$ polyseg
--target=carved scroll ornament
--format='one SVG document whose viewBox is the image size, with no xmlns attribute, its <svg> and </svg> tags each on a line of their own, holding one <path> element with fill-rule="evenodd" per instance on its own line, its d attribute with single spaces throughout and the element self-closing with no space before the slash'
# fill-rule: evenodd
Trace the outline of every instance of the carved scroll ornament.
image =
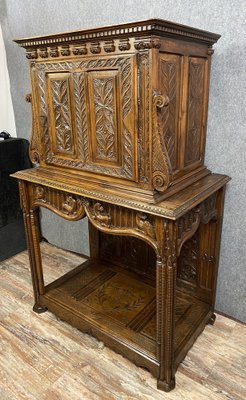
<svg viewBox="0 0 246 400">
<path fill-rule="evenodd" d="M 194 235 L 198 228 L 201 222 L 205 224 L 209 223 L 213 219 L 217 220 L 218 216 L 218 210 L 216 209 L 216 205 L 217 193 L 215 193 L 198 206 L 187 213 L 178 220 L 177 223 L 178 230 L 177 231 L 177 252 L 179 256 L 182 247 L 184 243 Z"/>
<path fill-rule="evenodd" d="M 158 92 L 154 92 L 153 95 L 153 167 L 152 182 L 154 189 L 160 192 L 164 192 L 168 187 L 170 183 L 170 178 L 172 169 L 167 150 L 164 143 L 161 142 L 161 134 L 158 122 L 157 108 L 161 108 L 168 105 L 169 101 L 168 96 L 162 95 Z"/>
</svg>

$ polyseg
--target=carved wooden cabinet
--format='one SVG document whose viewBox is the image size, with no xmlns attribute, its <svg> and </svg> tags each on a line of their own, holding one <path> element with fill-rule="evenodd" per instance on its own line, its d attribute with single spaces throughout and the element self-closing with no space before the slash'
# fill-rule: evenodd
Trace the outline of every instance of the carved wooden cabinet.
<svg viewBox="0 0 246 400">
<path fill-rule="evenodd" d="M 89 332 L 139 365 L 148 368 L 157 379 L 159 389 L 171 390 L 175 383 L 175 370 L 206 324 L 214 319 L 214 306 L 225 186 L 229 178 L 223 175 L 211 174 L 204 165 L 204 159 L 210 68 L 212 45 L 218 40 L 219 35 L 161 20 L 146 21 L 46 36 L 16 40 L 19 45 L 25 48 L 30 67 L 32 94 L 26 99 L 32 103 L 33 126 L 30 149 L 30 155 L 37 168 L 14 174 L 19 181 L 30 258 L 35 300 L 34 311 L 41 312 L 48 309 L 80 329 Z M 67 220 L 78 220 L 87 216 L 89 221 L 90 247 L 91 257 L 86 263 L 47 286 L 44 285 L 36 211 L 37 207 L 46 207 Z"/>
</svg>

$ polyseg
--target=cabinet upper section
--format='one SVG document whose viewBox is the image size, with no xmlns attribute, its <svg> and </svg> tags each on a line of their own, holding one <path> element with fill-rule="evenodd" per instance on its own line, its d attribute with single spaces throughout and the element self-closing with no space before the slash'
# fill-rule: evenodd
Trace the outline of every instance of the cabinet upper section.
<svg viewBox="0 0 246 400">
<path fill-rule="evenodd" d="M 158 19 L 119 25 L 17 40 L 18 44 L 26 49 L 26 55 L 30 62 L 32 94 L 33 129 L 30 150 L 32 160 L 39 163 L 42 167 L 55 168 L 67 173 L 72 173 L 90 181 L 93 186 L 102 184 L 107 185 L 110 190 L 119 190 L 122 196 L 131 197 L 142 195 L 146 201 L 157 202 L 209 173 L 203 165 L 204 159 L 210 64 L 213 44 L 219 39 L 219 35 Z"/>
</svg>

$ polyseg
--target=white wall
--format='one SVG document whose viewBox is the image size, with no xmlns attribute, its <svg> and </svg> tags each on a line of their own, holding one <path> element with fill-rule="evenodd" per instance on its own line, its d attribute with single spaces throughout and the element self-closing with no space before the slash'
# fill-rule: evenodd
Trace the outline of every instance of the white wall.
<svg viewBox="0 0 246 400">
<path fill-rule="evenodd" d="M 7 66 L 5 48 L 2 33 L 1 24 L 0 27 L 0 132 L 5 130 L 11 134 L 11 136 L 16 136 L 16 131 L 13 107 L 10 90 L 10 86 L 9 77 Z"/>
</svg>

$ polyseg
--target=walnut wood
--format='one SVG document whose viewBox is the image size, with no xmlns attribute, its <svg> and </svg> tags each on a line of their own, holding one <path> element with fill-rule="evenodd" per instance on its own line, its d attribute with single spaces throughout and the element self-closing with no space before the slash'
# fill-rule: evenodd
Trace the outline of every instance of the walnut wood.
<svg viewBox="0 0 246 400">
<path fill-rule="evenodd" d="M 32 102 L 33 120 L 33 130 L 30 149 L 31 159 L 42 167 L 48 167 L 82 177 L 97 189 L 98 181 L 130 199 L 144 194 L 146 202 L 156 203 L 205 176 L 210 173 L 203 164 L 204 160 L 211 51 L 211 45 L 219 39 L 219 35 L 155 19 L 122 25 L 120 29 L 114 26 L 34 38 L 16 40 L 18 44 L 26 49 L 30 65 L 32 95 L 28 95 L 28 101 Z"/>
<path fill-rule="evenodd" d="M 157 387 L 165 392 L 175 387 L 175 370 L 206 325 L 213 322 L 225 186 L 229 178 L 223 175 L 211 174 L 204 165 L 209 79 L 212 44 L 218 40 L 219 35 L 159 20 L 149 20 L 136 23 L 42 37 L 18 40 L 19 45 L 26 48 L 30 66 L 32 93 L 26 97 L 32 106 L 33 126 L 30 155 L 37 168 L 17 172 L 13 176 L 19 180 L 22 207 L 26 230 L 35 301 L 34 310 L 39 313 L 49 310 L 81 330 L 92 334 L 140 366 L 147 368 L 157 379 Z M 84 264 L 48 285 L 44 284 L 43 271 L 36 214 L 38 207 L 45 207 L 65 219 L 75 221 L 88 217 L 91 258 Z"/>
</svg>

